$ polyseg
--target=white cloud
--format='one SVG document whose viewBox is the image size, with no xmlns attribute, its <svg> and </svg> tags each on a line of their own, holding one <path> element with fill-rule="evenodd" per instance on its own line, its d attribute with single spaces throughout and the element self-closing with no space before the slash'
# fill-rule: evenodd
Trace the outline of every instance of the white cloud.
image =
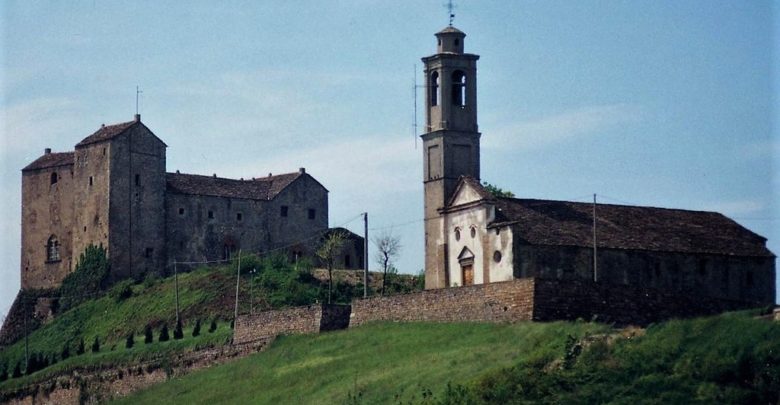
<svg viewBox="0 0 780 405">
<path fill-rule="evenodd" d="M 576 138 L 596 135 L 603 131 L 640 120 L 642 115 L 641 110 L 636 106 L 625 104 L 615 104 L 611 105 L 587 106 L 531 121 L 511 123 L 491 131 L 491 136 L 485 139 L 485 147 L 491 148 L 514 149 L 531 149 L 544 147 Z"/>
</svg>

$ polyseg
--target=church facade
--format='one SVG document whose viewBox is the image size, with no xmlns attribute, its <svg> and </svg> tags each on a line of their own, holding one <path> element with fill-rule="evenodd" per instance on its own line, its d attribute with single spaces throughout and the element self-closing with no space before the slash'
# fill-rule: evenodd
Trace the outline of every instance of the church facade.
<svg viewBox="0 0 780 405">
<path fill-rule="evenodd" d="M 73 271 L 79 256 L 90 243 L 106 247 L 111 265 L 111 279 L 139 278 L 150 272 L 170 273 L 172 262 L 217 261 L 227 259 L 241 250 L 246 253 L 285 251 L 292 257 L 310 256 L 328 229 L 328 190 L 302 168 L 296 172 L 245 179 L 231 179 L 166 171 L 166 144 L 136 117 L 133 121 L 100 127 L 96 132 L 80 141 L 72 152 L 54 153 L 49 150 L 22 170 L 22 223 L 21 276 L 23 289 L 44 289 L 57 287 L 68 273 Z M 359 269 L 363 262 L 362 257 L 340 258 Z"/>
<path fill-rule="evenodd" d="M 476 63 L 480 56 L 464 53 L 464 33 L 451 26 L 437 33 L 437 54 L 423 58 L 426 81 L 426 133 L 422 135 L 424 156 L 425 268 L 426 290 L 531 278 L 557 280 L 584 280 L 611 285 L 663 290 L 752 304 L 773 304 L 775 300 L 775 255 L 766 248 L 766 240 L 719 213 L 662 208 L 499 197 L 488 192 L 480 183 L 480 134 L 477 127 Z"/>
</svg>

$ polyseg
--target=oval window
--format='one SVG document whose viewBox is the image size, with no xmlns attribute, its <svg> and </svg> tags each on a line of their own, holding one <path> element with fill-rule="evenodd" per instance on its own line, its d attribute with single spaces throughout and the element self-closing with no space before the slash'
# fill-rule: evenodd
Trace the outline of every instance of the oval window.
<svg viewBox="0 0 780 405">
<path fill-rule="evenodd" d="M 461 229 L 457 228 L 455 230 L 455 237 L 456 241 L 459 241 L 461 236 L 460 234 L 460 230 Z"/>
<path fill-rule="evenodd" d="M 476 229 L 475 227 L 471 227 L 470 232 L 470 236 L 473 238 L 475 238 L 476 234 Z"/>
<path fill-rule="evenodd" d="M 502 255 L 500 251 L 496 250 L 493 255 L 493 258 L 494 262 L 498 263 L 501 261 L 502 257 Z"/>
</svg>

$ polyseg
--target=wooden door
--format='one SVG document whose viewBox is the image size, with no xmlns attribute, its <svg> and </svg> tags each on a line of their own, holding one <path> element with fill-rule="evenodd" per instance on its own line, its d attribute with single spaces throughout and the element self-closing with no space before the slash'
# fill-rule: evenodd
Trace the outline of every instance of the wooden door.
<svg viewBox="0 0 780 405">
<path fill-rule="evenodd" d="M 463 286 L 473 285 L 474 281 L 473 264 L 466 264 L 468 265 L 463 265 L 462 269 L 463 273 Z"/>
</svg>

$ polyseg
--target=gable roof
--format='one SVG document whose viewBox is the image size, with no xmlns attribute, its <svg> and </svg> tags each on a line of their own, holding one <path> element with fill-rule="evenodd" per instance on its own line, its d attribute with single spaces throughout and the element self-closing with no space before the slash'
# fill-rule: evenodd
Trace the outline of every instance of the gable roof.
<svg viewBox="0 0 780 405">
<path fill-rule="evenodd" d="M 248 180 L 239 180 L 199 175 L 176 173 L 166 173 L 167 191 L 182 194 L 211 196 L 261 200 L 271 200 L 285 188 L 305 173 L 295 172 Z"/>
<path fill-rule="evenodd" d="M 72 165 L 74 164 L 74 152 L 64 152 L 60 153 L 46 153 L 22 169 L 23 172 L 53 167 Z"/>
<path fill-rule="evenodd" d="M 598 246 L 604 248 L 748 256 L 771 257 L 775 256 L 765 246 L 766 239 L 750 231 L 720 213 L 636 206 L 596 204 L 596 237 Z M 530 244 L 592 247 L 593 204 L 589 203 L 529 199 L 497 198 L 496 203 L 496 219 L 489 227 L 512 225 L 518 228 L 514 235 Z"/>
<path fill-rule="evenodd" d="M 137 124 L 142 126 L 166 147 L 167 145 L 140 121 L 140 116 L 137 116 L 136 120 L 110 125 L 103 125 L 95 132 L 85 138 L 76 145 L 76 148 L 91 144 L 110 140 L 120 135 Z"/>
<path fill-rule="evenodd" d="M 487 200 L 494 200 L 495 197 L 481 185 L 479 181 L 471 176 L 461 175 L 455 189 L 444 207 L 450 207 L 455 203 L 461 190 L 468 186 L 476 192 L 479 198 L 478 201 Z"/>
</svg>

